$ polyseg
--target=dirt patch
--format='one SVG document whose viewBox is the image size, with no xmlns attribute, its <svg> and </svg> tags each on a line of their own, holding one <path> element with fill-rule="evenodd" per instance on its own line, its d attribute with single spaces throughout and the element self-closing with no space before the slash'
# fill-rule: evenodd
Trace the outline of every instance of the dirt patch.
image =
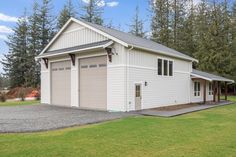
<svg viewBox="0 0 236 157">
<path fill-rule="evenodd" d="M 25 96 L 26 97 L 35 97 L 39 96 L 40 92 L 39 94 L 39 89 L 30 87 L 26 88 L 20 87 L 15 87 L 17 88 L 10 89 L 6 94 L 7 99 L 11 99 L 18 98 L 20 94 L 21 91 L 24 90 Z"/>
</svg>

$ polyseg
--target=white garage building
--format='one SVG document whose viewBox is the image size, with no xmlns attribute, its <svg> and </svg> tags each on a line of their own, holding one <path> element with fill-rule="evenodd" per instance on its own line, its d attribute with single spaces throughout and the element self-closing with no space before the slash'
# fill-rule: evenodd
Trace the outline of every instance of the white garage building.
<svg viewBox="0 0 236 157">
<path fill-rule="evenodd" d="M 88 109 L 98 110 L 119 111 L 128 111 L 152 108 L 173 105 L 197 102 L 216 101 L 216 95 L 220 93 L 220 82 L 226 82 L 225 85 L 234 81 L 228 79 L 192 69 L 192 63 L 197 61 L 197 60 L 174 50 L 149 40 L 140 38 L 123 32 L 89 23 L 82 20 L 71 18 L 52 40 L 37 58 L 41 60 L 41 103 L 65 106 L 70 106 Z"/>
</svg>

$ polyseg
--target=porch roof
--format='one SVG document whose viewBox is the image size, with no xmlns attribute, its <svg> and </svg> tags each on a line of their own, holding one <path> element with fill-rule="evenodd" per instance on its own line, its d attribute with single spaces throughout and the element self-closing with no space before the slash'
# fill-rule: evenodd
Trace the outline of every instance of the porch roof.
<svg viewBox="0 0 236 157">
<path fill-rule="evenodd" d="M 234 80 L 229 79 L 219 76 L 205 72 L 194 69 L 193 70 L 191 74 L 191 77 L 194 78 L 199 78 L 210 81 L 210 82 L 215 81 L 219 81 L 231 83 L 234 83 Z"/>
</svg>

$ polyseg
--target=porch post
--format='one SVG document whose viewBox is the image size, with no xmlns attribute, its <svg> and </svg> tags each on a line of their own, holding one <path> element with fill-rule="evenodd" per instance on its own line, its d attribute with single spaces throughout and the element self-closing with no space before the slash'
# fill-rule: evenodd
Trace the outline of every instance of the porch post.
<svg viewBox="0 0 236 157">
<path fill-rule="evenodd" d="M 218 102 L 220 102 L 220 94 L 221 90 L 220 81 L 218 81 L 218 91 L 217 89 L 218 93 Z"/>
<path fill-rule="evenodd" d="M 204 86 L 203 89 L 204 87 L 203 92 L 203 101 L 205 105 L 206 101 L 206 80 L 204 80 L 203 85 Z"/>
<path fill-rule="evenodd" d="M 228 86 L 226 81 L 225 83 L 225 100 L 227 100 L 228 90 Z"/>
<path fill-rule="evenodd" d="M 216 102 L 216 83 L 217 82 L 213 81 L 213 102 Z"/>
</svg>

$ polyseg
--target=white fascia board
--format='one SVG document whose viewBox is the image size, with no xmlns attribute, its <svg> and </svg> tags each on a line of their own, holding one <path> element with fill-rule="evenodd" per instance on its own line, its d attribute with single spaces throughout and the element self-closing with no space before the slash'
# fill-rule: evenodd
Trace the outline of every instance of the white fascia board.
<svg viewBox="0 0 236 157">
<path fill-rule="evenodd" d="M 77 50 L 69 51 L 64 52 L 60 53 L 51 54 L 40 56 L 35 57 L 36 61 L 38 59 L 50 57 L 58 56 L 67 54 L 72 53 L 78 53 L 89 50 L 104 49 L 104 45 L 98 45 L 100 46 L 90 47 L 86 48 Z"/>
<path fill-rule="evenodd" d="M 88 28 L 106 37 L 126 47 L 130 46 L 127 44 L 127 43 L 119 39 L 112 36 L 107 33 L 104 32 L 89 25 L 81 21 L 74 18 L 71 18 L 73 21 L 81 25 L 83 25 L 83 26 Z"/>
<path fill-rule="evenodd" d="M 197 60 L 193 58 L 189 58 L 176 55 L 172 55 L 168 54 L 167 53 L 162 51 L 158 51 L 158 52 L 154 50 L 142 47 L 135 45 L 131 45 L 129 46 L 144 50 L 152 52 L 159 53 L 159 54 L 171 57 L 182 59 L 194 62 L 197 62 L 198 64 L 198 60 Z"/>
</svg>

